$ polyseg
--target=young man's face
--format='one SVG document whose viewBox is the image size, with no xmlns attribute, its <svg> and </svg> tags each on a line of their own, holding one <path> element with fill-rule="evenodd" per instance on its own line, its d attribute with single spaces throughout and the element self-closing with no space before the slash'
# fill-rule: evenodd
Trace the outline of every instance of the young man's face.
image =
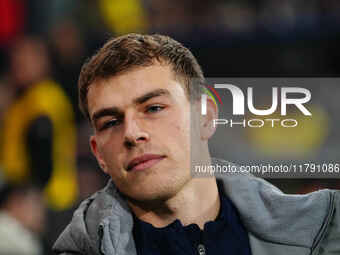
<svg viewBox="0 0 340 255">
<path fill-rule="evenodd" d="M 167 199 L 175 195 L 191 179 L 190 170 L 190 104 L 183 87 L 175 78 L 169 66 L 155 64 L 148 67 L 141 67 L 108 79 L 99 81 L 91 86 L 88 93 L 88 105 L 90 117 L 96 133 L 90 139 L 92 149 L 103 170 L 109 174 L 119 190 L 129 197 L 141 201 L 146 200 Z"/>
</svg>

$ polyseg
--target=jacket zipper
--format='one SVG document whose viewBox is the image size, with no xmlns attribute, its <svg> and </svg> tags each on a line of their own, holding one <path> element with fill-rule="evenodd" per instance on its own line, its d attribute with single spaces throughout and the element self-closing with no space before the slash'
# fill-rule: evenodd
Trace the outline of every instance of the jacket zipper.
<svg viewBox="0 0 340 255">
<path fill-rule="evenodd" d="M 198 255 L 206 255 L 206 251 L 205 247 L 203 243 L 203 230 L 200 230 L 200 239 L 199 243 L 197 247 Z"/>
</svg>

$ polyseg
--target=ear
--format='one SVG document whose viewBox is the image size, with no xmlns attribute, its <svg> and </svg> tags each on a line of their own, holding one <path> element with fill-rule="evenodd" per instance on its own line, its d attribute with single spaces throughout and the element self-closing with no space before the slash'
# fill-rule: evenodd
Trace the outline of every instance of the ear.
<svg viewBox="0 0 340 255">
<path fill-rule="evenodd" d="M 108 174 L 107 169 L 105 162 L 101 156 L 101 154 L 99 150 L 98 149 L 98 145 L 95 134 L 90 137 L 90 144 L 91 150 L 93 154 L 96 158 L 99 165 L 104 172 Z"/>
<path fill-rule="evenodd" d="M 216 127 L 214 125 L 214 119 L 218 119 L 218 108 L 217 106 L 212 99 L 208 96 L 207 99 L 206 110 L 206 114 L 204 115 L 200 114 L 200 130 L 201 138 L 202 140 L 206 140 L 210 139 L 215 132 L 216 131 Z"/>
</svg>

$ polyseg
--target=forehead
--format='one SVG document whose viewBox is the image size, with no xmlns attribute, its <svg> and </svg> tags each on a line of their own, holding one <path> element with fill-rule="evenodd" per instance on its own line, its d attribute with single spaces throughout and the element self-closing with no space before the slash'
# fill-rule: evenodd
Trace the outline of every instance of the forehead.
<svg viewBox="0 0 340 255">
<path fill-rule="evenodd" d="M 175 98 L 180 99 L 186 96 L 185 93 L 184 87 L 175 77 L 169 65 L 164 65 L 156 64 L 151 66 L 137 68 L 109 78 L 100 80 L 91 85 L 88 92 L 88 107 L 90 116 L 99 109 L 113 106 L 120 107 L 124 107 L 130 104 L 136 98 L 157 89 L 164 89 L 168 90 L 171 96 Z"/>
</svg>

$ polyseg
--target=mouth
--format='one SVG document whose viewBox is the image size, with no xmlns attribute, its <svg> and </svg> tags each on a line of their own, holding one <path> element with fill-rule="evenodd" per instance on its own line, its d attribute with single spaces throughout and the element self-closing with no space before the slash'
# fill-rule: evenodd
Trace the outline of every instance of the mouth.
<svg viewBox="0 0 340 255">
<path fill-rule="evenodd" d="M 165 158 L 165 156 L 154 154 L 144 154 L 143 156 L 137 157 L 130 161 L 127 167 L 127 171 L 139 171 L 144 170 L 153 166 Z"/>
</svg>

